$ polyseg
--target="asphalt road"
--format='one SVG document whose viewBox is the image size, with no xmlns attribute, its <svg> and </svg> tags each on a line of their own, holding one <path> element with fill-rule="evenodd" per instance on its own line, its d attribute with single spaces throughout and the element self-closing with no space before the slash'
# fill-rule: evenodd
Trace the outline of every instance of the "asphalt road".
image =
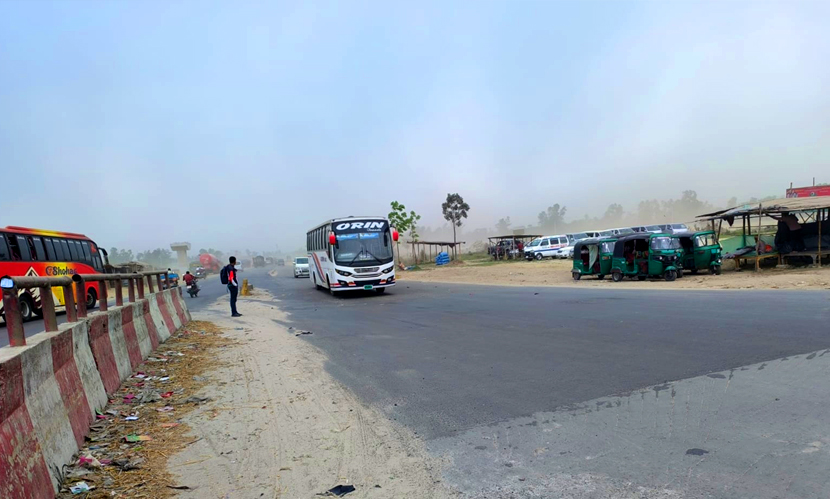
<svg viewBox="0 0 830 499">
<path fill-rule="evenodd" d="M 749 437 L 775 428 L 805 449 L 812 442 L 830 446 L 824 431 L 812 434 L 816 420 L 830 427 L 827 407 L 817 411 L 810 400 L 830 394 L 826 388 L 803 390 L 810 379 L 826 379 L 830 356 L 817 357 L 799 372 L 765 367 L 765 361 L 798 366 L 808 353 L 830 348 L 830 300 L 824 291 L 668 291 L 556 288 L 532 288 L 429 284 L 403 281 L 384 295 L 369 293 L 334 297 L 314 289 L 308 280 L 292 279 L 288 266 L 274 279 L 258 269 L 246 273 L 251 282 L 274 293 L 281 310 L 289 314 L 288 325 L 315 333 L 303 337 L 329 354 L 328 370 L 361 397 L 424 438 L 431 450 L 458 463 L 446 473 L 449 481 L 481 497 L 533 497 L 533 485 L 547 491 L 552 475 L 582 476 L 586 458 L 596 464 L 584 490 L 600 490 L 610 495 L 623 494 L 626 484 L 634 483 L 658 492 L 667 482 L 692 497 L 770 497 L 830 492 L 822 467 L 830 466 L 830 454 L 825 449 L 811 458 L 819 467 L 794 462 L 777 465 L 776 470 L 795 476 L 787 488 L 766 482 L 769 473 L 736 468 L 755 461 L 759 444 Z M 642 399 L 642 412 L 650 414 L 671 398 L 671 416 L 629 417 L 629 430 L 610 467 L 581 454 L 591 447 L 586 440 L 570 437 L 568 451 L 579 454 L 578 459 L 542 459 L 534 455 L 564 423 L 550 423 L 569 416 L 577 434 L 615 441 L 620 419 L 586 423 L 597 404 L 631 408 L 631 393 Z M 693 474 L 679 458 L 675 477 L 664 463 L 677 455 L 694 457 L 705 451 L 698 470 L 714 483 L 711 489 L 695 489 L 685 479 Z M 698 420 L 659 436 L 664 419 L 674 421 L 675 393 L 684 394 L 688 414 L 697 414 Z M 634 472 L 620 465 L 632 458 L 620 449 L 649 449 L 663 440 L 669 456 L 638 457 Z M 508 438 L 501 453 L 523 450 L 531 454 L 517 463 L 485 454 L 503 432 Z M 787 392 L 786 413 L 769 412 L 766 396 Z M 802 383 L 796 398 L 786 389 L 794 378 Z M 729 442 L 732 453 L 712 451 L 718 443 Z M 535 482 L 517 481 L 516 472 L 538 477 Z M 731 490 L 727 485 L 738 475 L 747 483 Z M 743 413 L 752 415 L 738 427 L 723 428 L 718 424 L 736 425 Z M 743 389 L 727 391 L 732 380 Z M 779 449 L 763 449 L 771 455 L 782 455 Z M 799 427 L 801 419 L 812 422 Z M 573 497 L 604 497 L 588 494 Z"/>
</svg>

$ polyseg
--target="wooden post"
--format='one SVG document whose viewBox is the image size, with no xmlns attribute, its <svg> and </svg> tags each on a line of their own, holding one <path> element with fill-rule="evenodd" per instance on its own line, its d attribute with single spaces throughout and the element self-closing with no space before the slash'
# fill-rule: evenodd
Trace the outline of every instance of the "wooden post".
<svg viewBox="0 0 830 499">
<path fill-rule="evenodd" d="M 755 269 L 757 273 L 760 269 L 760 259 L 761 237 L 762 208 L 762 204 L 759 204 L 759 218 L 757 239 L 756 248 L 756 252 Z"/>
<path fill-rule="evenodd" d="M 817 262 L 817 266 L 821 269 L 821 258 L 822 230 L 822 219 L 823 209 L 819 209 L 817 213 L 818 233 L 818 239 Z"/>
</svg>

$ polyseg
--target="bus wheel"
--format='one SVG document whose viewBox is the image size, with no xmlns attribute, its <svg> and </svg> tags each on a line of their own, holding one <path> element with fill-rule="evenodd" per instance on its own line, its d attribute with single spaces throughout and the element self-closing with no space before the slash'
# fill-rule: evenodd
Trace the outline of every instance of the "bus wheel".
<svg viewBox="0 0 830 499">
<path fill-rule="evenodd" d="M 664 278 L 667 282 L 671 282 L 675 280 L 677 276 L 675 271 L 673 270 L 669 270 L 664 273 Z"/>
<path fill-rule="evenodd" d="M 27 294 L 22 294 L 19 299 L 19 308 L 22 319 L 24 322 L 32 319 L 34 309 L 34 305 L 31 297 Z"/>
<path fill-rule="evenodd" d="M 581 273 L 577 272 L 572 272 L 572 274 L 573 280 L 577 281 L 581 279 Z"/>
<path fill-rule="evenodd" d="M 93 308 L 96 305 L 97 301 L 97 295 L 94 289 L 90 289 L 87 294 L 86 299 L 86 308 L 89 309 Z"/>
<path fill-rule="evenodd" d="M 612 274 L 612 278 L 613 282 L 620 282 L 623 280 L 623 276 L 621 272 L 619 271 L 613 271 Z"/>
<path fill-rule="evenodd" d="M 329 293 L 330 293 L 333 297 L 335 294 L 331 286 L 329 278 L 327 276 L 326 281 L 328 288 Z"/>
</svg>

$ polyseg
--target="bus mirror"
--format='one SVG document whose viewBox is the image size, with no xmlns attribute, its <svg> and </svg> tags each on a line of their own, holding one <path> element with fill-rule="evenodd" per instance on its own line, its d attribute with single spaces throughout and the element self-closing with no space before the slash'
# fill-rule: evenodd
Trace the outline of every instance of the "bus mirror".
<svg viewBox="0 0 830 499">
<path fill-rule="evenodd" d="M 397 242 L 399 239 L 399 234 L 397 230 L 393 230 L 392 235 L 393 241 Z"/>
<path fill-rule="evenodd" d="M 330 245 L 335 245 L 337 242 L 336 236 L 333 232 L 329 234 L 329 241 Z"/>
</svg>

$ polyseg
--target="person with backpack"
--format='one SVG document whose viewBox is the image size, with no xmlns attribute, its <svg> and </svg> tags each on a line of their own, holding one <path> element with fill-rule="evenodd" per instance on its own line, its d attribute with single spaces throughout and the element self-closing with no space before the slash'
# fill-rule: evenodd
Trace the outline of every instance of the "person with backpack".
<svg viewBox="0 0 830 499">
<path fill-rule="evenodd" d="M 230 315 L 233 317 L 240 317 L 243 315 L 238 313 L 236 306 L 239 286 L 237 281 L 236 258 L 232 255 L 229 259 L 229 264 L 222 268 L 220 272 L 220 279 L 221 283 L 227 285 L 230 295 L 230 305 L 232 314 Z"/>
</svg>

